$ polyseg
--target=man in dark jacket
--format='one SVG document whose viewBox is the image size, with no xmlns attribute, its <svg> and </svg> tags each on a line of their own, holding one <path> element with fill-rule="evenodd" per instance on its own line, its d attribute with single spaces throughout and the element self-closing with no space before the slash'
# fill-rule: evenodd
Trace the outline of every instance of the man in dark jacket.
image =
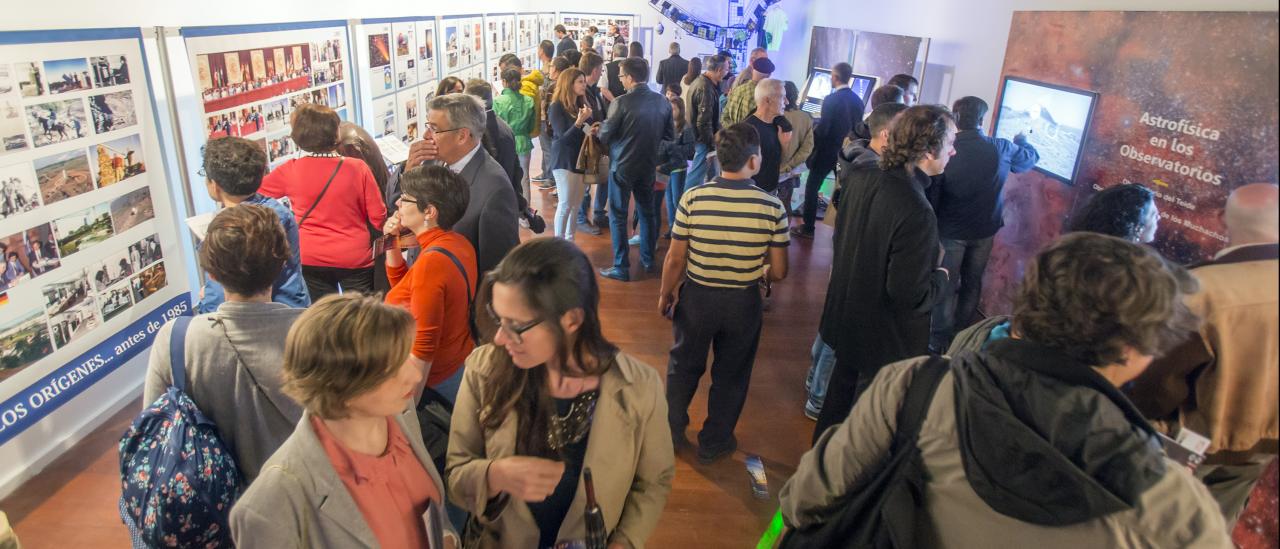
<svg viewBox="0 0 1280 549">
<path fill-rule="evenodd" d="M 656 77 L 656 83 L 661 87 L 668 84 L 674 84 L 679 85 L 688 70 L 689 61 L 681 56 L 681 48 L 679 43 L 673 41 L 669 47 L 670 57 L 660 62 Z"/>
<path fill-rule="evenodd" d="M 654 270 L 654 250 L 657 238 L 652 196 L 658 157 L 658 143 L 674 138 L 671 103 L 663 96 L 647 88 L 648 66 L 642 58 L 627 58 L 621 65 L 621 79 L 628 92 L 611 105 L 609 113 L 599 131 L 599 138 L 610 150 L 609 202 L 614 260 L 613 267 L 600 270 L 603 277 L 624 281 L 630 280 L 627 226 L 628 201 L 634 194 L 639 219 L 640 259 L 646 273 Z"/>
<path fill-rule="evenodd" d="M 1025 135 L 1019 134 L 1011 141 L 984 135 L 981 125 L 988 110 L 988 104 L 980 98 L 968 96 L 956 101 L 952 107 L 958 129 L 955 146 L 956 155 L 930 193 L 938 220 L 938 231 L 944 250 L 944 267 L 954 274 L 933 311 L 930 344 L 931 351 L 941 353 L 947 349 L 956 330 L 965 328 L 972 322 L 981 294 L 983 274 L 991 252 L 994 236 L 1002 226 L 1002 190 L 1009 173 L 1021 173 L 1032 169 L 1039 159 L 1039 154 L 1026 140 Z"/>
<path fill-rule="evenodd" d="M 558 41 L 555 50 L 555 55 L 560 56 L 565 52 L 571 50 L 576 50 L 577 47 L 573 40 L 568 35 L 566 27 L 562 24 L 557 24 L 554 28 L 554 33 Z"/>
<path fill-rule="evenodd" d="M 598 121 L 604 120 L 607 116 L 610 103 L 606 98 L 600 86 L 600 81 L 603 77 L 604 59 L 592 50 L 584 53 L 578 65 L 584 76 L 587 84 L 585 99 L 593 114 L 592 119 Z M 605 208 L 608 197 L 608 190 L 597 188 L 593 200 L 592 186 L 588 186 L 585 190 L 578 214 L 579 229 L 594 235 L 600 235 L 603 229 L 609 226 L 608 210 Z M 589 210 L 592 215 L 589 224 L 587 214 Z"/>
<path fill-rule="evenodd" d="M 831 76 L 833 91 L 823 101 L 820 119 L 814 130 L 814 149 L 808 163 L 810 170 L 806 183 L 803 210 L 803 226 L 794 228 L 792 234 L 802 238 L 812 238 L 815 228 L 819 190 L 827 176 L 835 169 L 838 153 L 845 137 L 849 135 L 855 124 L 862 120 L 864 109 L 863 101 L 849 87 L 853 74 L 851 64 L 838 62 L 832 69 Z"/>
<path fill-rule="evenodd" d="M 684 93 L 687 121 L 694 130 L 697 140 L 693 159 L 687 175 L 686 188 L 692 188 L 705 182 L 712 171 L 709 156 L 715 149 L 715 135 L 720 129 L 720 85 L 729 68 L 728 57 L 721 55 L 709 57 L 704 65 L 704 72 L 692 81 Z"/>
<path fill-rule="evenodd" d="M 535 234 L 541 234 L 545 229 L 545 221 L 530 208 L 520 185 L 524 175 L 516 151 L 514 135 L 513 131 L 507 123 L 496 115 L 492 107 L 492 86 L 481 79 L 472 79 L 467 82 L 466 93 L 477 97 L 484 103 L 486 110 L 486 130 L 482 140 L 483 147 L 500 165 L 513 183 L 513 187 L 516 192 L 517 208 L 521 218 Z"/>
<path fill-rule="evenodd" d="M 945 108 L 924 105 L 903 111 L 895 120 L 877 170 L 856 171 L 843 195 L 837 230 L 841 245 L 834 250 L 833 267 L 820 328 L 822 338 L 835 349 L 837 358 L 815 432 L 815 440 L 828 427 L 843 421 L 859 394 L 883 365 L 927 353 L 930 311 L 947 279 L 947 272 L 939 267 L 939 248 L 935 218 L 924 193 L 930 177 L 942 173 L 954 150 L 955 126 Z"/>
</svg>

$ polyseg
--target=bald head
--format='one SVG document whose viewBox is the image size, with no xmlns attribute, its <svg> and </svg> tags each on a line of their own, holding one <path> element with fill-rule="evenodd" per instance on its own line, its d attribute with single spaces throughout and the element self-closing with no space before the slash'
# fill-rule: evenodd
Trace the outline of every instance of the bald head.
<svg viewBox="0 0 1280 549">
<path fill-rule="evenodd" d="M 1231 246 L 1264 243 L 1274 243 L 1280 241 L 1280 187 L 1274 184 L 1256 183 L 1242 186 L 1234 190 L 1229 196 L 1224 214 L 1224 219 Z"/>
</svg>

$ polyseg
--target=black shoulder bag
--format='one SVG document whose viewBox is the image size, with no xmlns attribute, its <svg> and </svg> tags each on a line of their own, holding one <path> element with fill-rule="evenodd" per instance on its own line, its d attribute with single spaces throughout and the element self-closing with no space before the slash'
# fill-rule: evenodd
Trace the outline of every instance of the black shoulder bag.
<svg viewBox="0 0 1280 549">
<path fill-rule="evenodd" d="M 939 382 L 949 368 L 948 359 L 932 355 L 915 373 L 897 416 L 897 426 L 888 456 L 875 477 L 857 491 L 833 505 L 831 516 L 823 523 L 804 529 L 790 529 L 779 544 L 781 549 L 854 547 L 882 549 L 919 547 L 915 532 L 918 517 L 922 513 L 927 476 L 917 444 L 918 435 Z"/>
</svg>

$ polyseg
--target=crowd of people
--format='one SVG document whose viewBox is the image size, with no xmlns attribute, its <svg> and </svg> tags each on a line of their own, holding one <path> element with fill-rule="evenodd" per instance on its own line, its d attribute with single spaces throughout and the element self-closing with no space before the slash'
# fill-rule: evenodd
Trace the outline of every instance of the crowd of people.
<svg viewBox="0 0 1280 549">
<path fill-rule="evenodd" d="M 292 139 L 305 154 L 270 171 L 261 146 L 236 136 L 211 140 L 203 154 L 208 193 L 221 206 L 198 249 L 206 281 L 190 328 L 162 327 L 151 352 L 144 399 L 148 408 L 174 384 L 175 358 L 184 362 L 187 395 L 220 431 L 247 488 L 229 514 L 229 537 L 240 547 L 419 546 L 440 535 L 449 547 L 546 547 L 589 537 L 582 478 L 592 478 L 609 548 L 642 547 L 658 525 L 675 475 L 675 453 L 689 447 L 704 465 L 732 454 L 773 285 L 787 278 L 792 238 L 813 239 L 822 203 L 818 189 L 833 171 L 838 184 L 823 217 L 832 228 L 832 268 L 806 382 L 804 414 L 816 422 L 812 446 L 780 493 L 782 517 L 796 533 L 840 524 L 852 495 L 874 485 L 905 443 L 917 455 L 919 546 L 1027 546 L 1224 547 L 1253 485 L 1277 451 L 1277 266 L 1280 255 L 1277 186 L 1239 185 L 1224 206 L 1229 247 L 1190 271 L 1151 249 L 1160 216 L 1153 192 L 1135 184 L 1110 187 L 1073 213 L 1065 234 L 1029 260 L 1011 315 L 983 317 L 978 308 L 983 276 L 1001 220 L 1006 176 L 1033 168 L 1040 156 L 1023 135 L 1007 141 L 984 134 L 988 103 L 970 96 L 945 106 L 916 104 L 919 83 L 901 74 L 873 92 L 869 106 L 850 90 L 852 67 L 838 63 L 818 120 L 798 109 L 796 84 L 771 78 L 777 67 L 760 48 L 737 75 L 727 54 L 685 61 L 674 43 L 656 73 L 620 41 L 606 45 L 619 58 L 608 64 L 589 41 L 576 45 L 558 25 L 559 43 L 540 43 L 537 69 L 503 56 L 499 93 L 487 82 L 446 79 L 426 106 L 424 132 L 402 164 L 387 168 L 370 136 L 323 105 L 302 104 L 291 114 Z M 630 281 L 633 244 L 643 272 L 661 275 L 656 312 L 671 321 L 674 338 L 665 378 L 603 336 L 598 278 Z M 537 189 L 556 195 L 552 237 L 519 241 L 521 224 L 540 234 L 542 219 L 529 206 Z M 1168 458 L 1182 428 L 1210 440 L 1200 467 Z M 691 401 L 707 368 L 712 386 L 696 444 L 687 437 Z M 594 267 L 574 237 L 609 231 L 612 261 Z M 452 411 L 443 426 L 422 414 L 426 403 L 443 400 Z M 529 174 L 534 143 L 541 152 L 540 175 Z M 423 518 L 440 506 L 449 510 L 444 522 Z M 429 431 L 447 438 L 447 451 L 432 446 Z M 804 179 L 801 207 L 791 198 Z M 911 407 L 921 421 L 904 425 Z"/>
</svg>

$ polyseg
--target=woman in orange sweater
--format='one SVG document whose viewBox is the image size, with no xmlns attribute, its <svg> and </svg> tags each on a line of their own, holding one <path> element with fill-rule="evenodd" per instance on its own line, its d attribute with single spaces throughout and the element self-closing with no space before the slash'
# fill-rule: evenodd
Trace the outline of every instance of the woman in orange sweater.
<svg viewBox="0 0 1280 549">
<path fill-rule="evenodd" d="M 411 359 L 416 361 L 425 375 L 426 384 L 452 401 L 456 396 L 462 377 L 464 361 L 474 348 L 471 327 L 471 310 L 478 274 L 474 248 L 466 238 L 451 229 L 468 207 L 469 189 L 466 181 L 446 168 L 438 166 L 424 166 L 406 171 L 401 178 L 402 194 L 396 202 L 397 209 L 383 227 L 386 234 L 399 234 L 405 229 L 411 230 L 422 250 L 412 267 L 407 267 L 398 242 L 386 255 L 386 272 L 392 288 L 386 295 L 385 303 L 406 307 L 415 318 L 416 330 Z"/>
</svg>

